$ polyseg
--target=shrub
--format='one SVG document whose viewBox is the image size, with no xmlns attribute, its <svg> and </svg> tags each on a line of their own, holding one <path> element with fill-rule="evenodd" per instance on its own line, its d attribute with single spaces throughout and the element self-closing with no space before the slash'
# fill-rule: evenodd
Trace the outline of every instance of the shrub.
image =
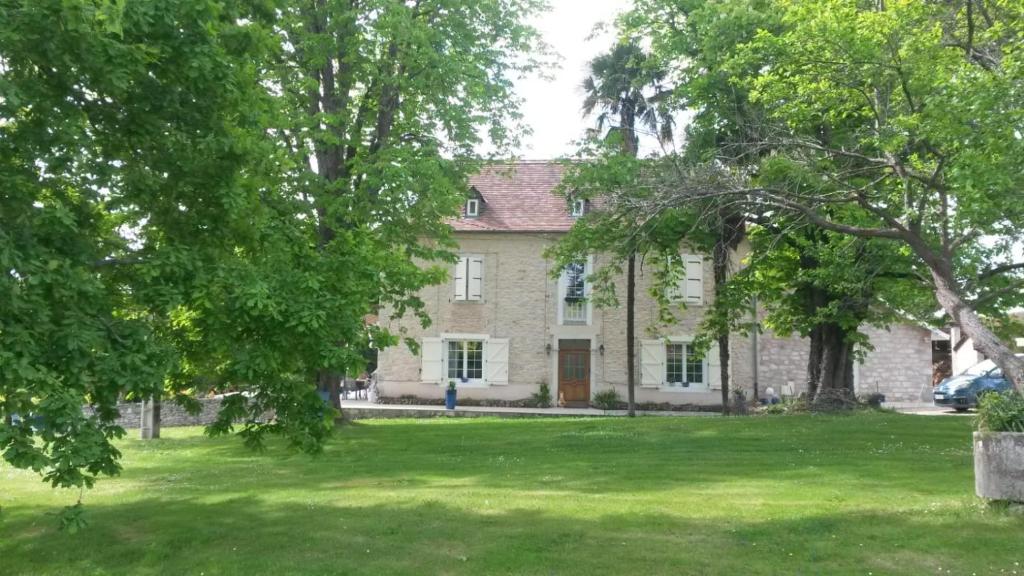
<svg viewBox="0 0 1024 576">
<path fill-rule="evenodd" d="M 799 397 L 794 399 L 783 399 L 780 403 L 765 405 L 759 408 L 760 413 L 772 415 L 805 413 L 811 411 L 811 405 L 803 394 Z"/>
<path fill-rule="evenodd" d="M 620 396 L 614 388 L 609 388 L 594 395 L 593 401 L 593 405 L 598 408 L 604 410 L 613 410 L 617 408 L 620 402 Z"/>
<path fill-rule="evenodd" d="M 549 385 L 545 382 L 540 383 L 538 392 L 531 395 L 532 402 L 536 407 L 545 408 L 551 407 L 552 403 L 552 398 Z"/>
<path fill-rule="evenodd" d="M 867 395 L 862 398 L 862 402 L 867 405 L 867 407 L 875 409 L 880 409 L 882 405 L 886 400 L 885 395 L 880 393 L 872 393 Z"/>
<path fill-rule="evenodd" d="M 1005 393 L 997 393 L 993 392 L 985 394 L 980 397 L 977 412 L 976 425 L 978 430 L 992 432 L 1024 432 L 1024 397 L 1015 392 Z"/>
</svg>

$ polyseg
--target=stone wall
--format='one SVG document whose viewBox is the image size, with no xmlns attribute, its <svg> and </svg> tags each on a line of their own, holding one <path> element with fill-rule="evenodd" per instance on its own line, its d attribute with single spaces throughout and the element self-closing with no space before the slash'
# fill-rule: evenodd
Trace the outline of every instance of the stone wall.
<svg viewBox="0 0 1024 576">
<path fill-rule="evenodd" d="M 931 330 L 908 324 L 899 324 L 886 329 L 867 327 L 861 329 L 869 338 L 873 349 L 867 353 L 863 363 L 854 364 L 855 390 L 858 395 L 877 393 L 885 394 L 887 402 L 919 402 L 931 400 L 932 359 Z M 787 337 L 768 332 L 763 334 L 759 342 L 760 363 L 759 388 L 762 392 L 770 385 L 780 395 L 787 385 L 792 386 L 794 394 L 798 395 L 806 390 L 806 368 L 809 351 L 809 341 L 797 336 Z"/>
<path fill-rule="evenodd" d="M 161 404 L 161 427 L 198 426 L 211 424 L 215 419 L 221 404 L 221 398 L 198 399 L 201 406 L 201 412 L 194 416 L 188 413 L 176 403 L 165 401 Z M 124 402 L 117 405 L 120 415 L 116 422 L 127 430 L 138 429 L 141 425 L 141 403 L 132 403 Z M 92 408 L 86 407 L 82 410 L 87 414 L 92 414 Z"/>
<path fill-rule="evenodd" d="M 864 329 L 874 349 L 868 353 L 863 364 L 857 367 L 855 382 L 858 394 L 864 395 L 877 392 L 885 395 L 888 402 L 932 402 L 932 377 L 933 373 L 931 331 L 911 324 L 892 325 L 889 329 L 869 328 Z"/>
</svg>

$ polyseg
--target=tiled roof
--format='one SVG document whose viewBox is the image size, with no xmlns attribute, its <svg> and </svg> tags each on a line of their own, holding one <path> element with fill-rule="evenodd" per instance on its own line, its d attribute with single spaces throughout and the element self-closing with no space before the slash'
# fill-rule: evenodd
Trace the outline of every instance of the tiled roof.
<svg viewBox="0 0 1024 576">
<path fill-rule="evenodd" d="M 484 200 L 480 215 L 472 218 L 462 217 L 452 222 L 455 231 L 476 232 L 498 231 L 505 232 L 564 232 L 569 230 L 574 222 L 564 198 L 554 194 L 553 190 L 560 183 L 565 166 L 551 161 L 520 161 L 488 165 L 470 179 L 470 184 L 477 189 Z"/>
</svg>

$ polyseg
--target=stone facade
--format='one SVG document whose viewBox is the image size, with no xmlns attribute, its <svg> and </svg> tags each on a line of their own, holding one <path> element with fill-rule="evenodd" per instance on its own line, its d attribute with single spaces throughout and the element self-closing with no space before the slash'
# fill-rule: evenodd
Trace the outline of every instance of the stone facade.
<svg viewBox="0 0 1024 576">
<path fill-rule="evenodd" d="M 458 386 L 460 399 L 522 400 L 535 393 L 542 382 L 549 384 L 554 398 L 558 398 L 558 354 L 560 340 L 588 341 L 590 352 L 590 396 L 613 387 L 623 399 L 626 395 L 626 365 L 625 307 L 592 308 L 587 325 L 565 325 L 559 321 L 559 282 L 551 276 L 551 263 L 542 256 L 545 249 L 559 239 L 558 233 L 496 232 L 457 232 L 460 253 L 484 258 L 481 301 L 456 301 L 452 282 L 427 288 L 420 293 L 433 324 L 424 330 L 414 319 L 390 320 L 387 310 L 381 315 L 383 326 L 393 331 L 403 330 L 414 339 L 480 337 L 508 340 L 508 381 L 497 385 L 484 382 Z M 923 387 L 930 384 L 931 366 L 930 331 L 903 324 L 887 330 L 868 329 L 875 349 L 857 369 L 858 393 L 882 392 L 891 401 L 920 401 Z M 690 338 L 696 333 L 707 305 L 714 300 L 710 259 L 704 259 L 703 303 L 675 310 L 678 321 L 671 326 L 658 328 L 658 305 L 649 292 L 653 284 L 652 271 L 638 264 L 636 320 L 639 341 L 663 337 Z M 804 387 L 808 349 L 808 341 L 769 334 L 759 337 L 759 391 L 771 385 L 780 394 L 788 383 L 797 395 Z M 421 377 L 422 359 L 401 345 L 380 352 L 377 376 L 379 395 L 389 397 L 410 396 L 427 399 L 443 399 L 445 379 L 425 383 Z M 721 404 L 721 394 L 712 384 L 688 389 L 641 385 L 642 376 L 638 373 L 636 399 L 641 403 L 705 405 Z M 730 368 L 734 388 L 745 389 L 750 399 L 753 386 L 754 363 L 751 337 L 735 337 L 732 343 Z M 623 301 L 624 277 L 615 281 Z M 707 363 L 705 370 L 712 372 L 718 369 Z M 638 342 L 637 356 L 643 353 Z M 600 259 L 591 264 L 599 268 Z"/>
<path fill-rule="evenodd" d="M 193 426 L 208 425 L 214 421 L 221 405 L 221 398 L 205 398 L 199 400 L 201 407 L 200 413 L 196 415 L 189 414 L 182 407 L 175 403 L 165 401 L 161 403 L 161 427 Z M 140 429 L 142 416 L 142 403 L 121 402 L 117 407 L 121 416 L 116 420 L 117 424 L 127 430 Z M 86 407 L 82 410 L 87 414 L 92 414 L 92 408 Z"/>
<path fill-rule="evenodd" d="M 870 327 L 862 328 L 874 349 L 867 353 L 863 362 L 854 364 L 855 391 L 859 395 L 878 393 L 885 394 L 887 402 L 919 402 L 931 400 L 932 359 L 930 330 L 910 324 L 899 324 L 886 329 Z M 770 385 L 779 395 L 791 389 L 794 396 L 806 391 L 806 371 L 809 352 L 809 341 L 798 336 L 786 337 L 767 332 L 761 336 L 759 344 L 760 367 L 759 386 L 762 391 Z"/>
<path fill-rule="evenodd" d="M 863 364 L 855 367 L 855 385 L 859 394 L 882 393 L 889 402 L 931 402 L 933 370 L 932 357 L 932 330 L 910 324 L 893 325 L 888 329 L 866 328 L 865 332 L 869 337 L 874 350 L 868 353 Z"/>
</svg>

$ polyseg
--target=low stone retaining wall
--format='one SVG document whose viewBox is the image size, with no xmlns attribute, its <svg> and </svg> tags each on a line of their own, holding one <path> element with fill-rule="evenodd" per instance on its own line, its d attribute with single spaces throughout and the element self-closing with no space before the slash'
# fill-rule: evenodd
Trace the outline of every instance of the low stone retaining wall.
<svg viewBox="0 0 1024 576">
<path fill-rule="evenodd" d="M 221 398 L 205 398 L 199 400 L 201 411 L 196 415 L 191 415 L 176 403 L 165 401 L 161 404 L 161 427 L 195 426 L 208 425 L 215 420 L 221 404 Z M 127 430 L 140 428 L 142 407 L 141 403 L 132 403 L 124 402 L 117 405 L 120 415 L 116 423 Z M 82 410 L 87 414 L 93 413 L 92 407 L 86 407 Z"/>
<path fill-rule="evenodd" d="M 527 408 L 531 408 L 536 407 L 536 403 L 530 398 L 514 400 L 480 399 L 459 398 L 458 403 L 463 406 L 486 407 Z M 408 395 L 393 397 L 382 396 L 377 398 L 376 403 L 380 404 L 389 405 L 444 406 L 445 402 L 444 398 L 430 398 Z"/>
<path fill-rule="evenodd" d="M 721 413 L 721 405 L 678 404 L 645 402 L 636 404 L 636 409 L 640 411 L 683 412 L 706 412 Z M 458 406 L 516 408 L 537 408 L 536 402 L 532 399 L 506 400 L 484 399 L 470 399 L 458 398 Z M 375 403 L 387 405 L 445 406 L 444 398 L 426 398 L 407 395 L 396 397 L 378 397 Z M 615 410 L 627 410 L 628 404 L 624 401 L 619 401 L 616 405 Z M 599 407 L 591 405 L 595 408 Z"/>
<path fill-rule="evenodd" d="M 485 417 L 516 418 L 558 418 L 603 417 L 611 414 L 589 413 L 585 412 L 577 413 L 569 413 L 554 410 L 548 413 L 540 411 L 525 411 L 521 412 L 478 409 L 480 410 L 459 410 L 449 411 L 442 407 L 434 408 L 422 408 L 402 410 L 387 408 L 361 407 L 357 408 L 343 407 L 341 411 L 341 420 L 348 421 L 367 419 L 400 418 L 421 418 L 454 417 L 470 418 Z"/>
</svg>

